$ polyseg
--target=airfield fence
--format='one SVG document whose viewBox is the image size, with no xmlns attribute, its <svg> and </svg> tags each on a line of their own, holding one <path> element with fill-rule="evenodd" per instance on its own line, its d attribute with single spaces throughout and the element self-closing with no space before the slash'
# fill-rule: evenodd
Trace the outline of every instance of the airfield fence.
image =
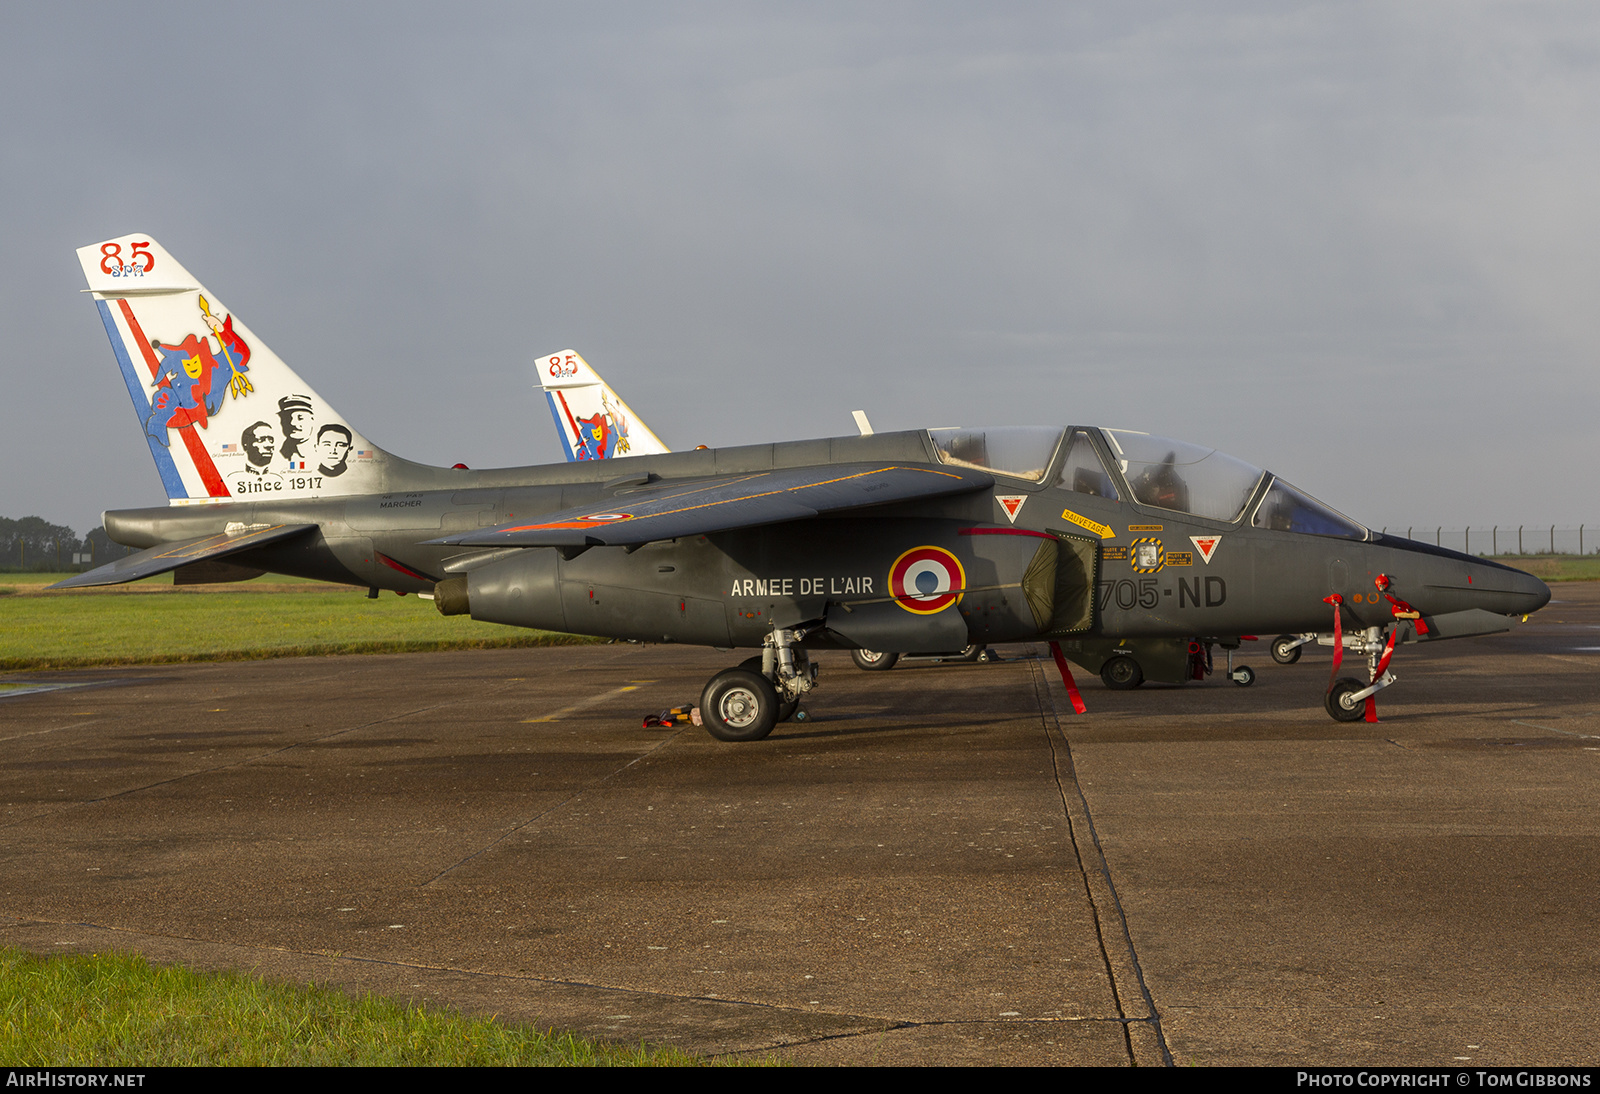
<svg viewBox="0 0 1600 1094">
<path fill-rule="evenodd" d="M 1527 555 L 1546 554 L 1579 555 L 1600 552 L 1600 525 L 1592 529 L 1582 524 L 1575 526 L 1541 525 L 1476 525 L 1464 527 L 1435 526 L 1385 527 L 1379 531 L 1478 555 Z"/>
</svg>

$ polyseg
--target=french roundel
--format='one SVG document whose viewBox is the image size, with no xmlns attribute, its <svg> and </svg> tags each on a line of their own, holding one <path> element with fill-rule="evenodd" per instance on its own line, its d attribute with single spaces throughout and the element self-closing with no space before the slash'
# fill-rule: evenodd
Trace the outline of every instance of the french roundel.
<svg viewBox="0 0 1600 1094">
<path fill-rule="evenodd" d="M 898 557 L 891 568 L 889 583 L 891 593 L 902 608 L 917 614 L 932 614 L 960 601 L 965 582 L 964 571 L 958 559 L 950 552 L 936 546 L 921 546 L 907 551 Z"/>
</svg>

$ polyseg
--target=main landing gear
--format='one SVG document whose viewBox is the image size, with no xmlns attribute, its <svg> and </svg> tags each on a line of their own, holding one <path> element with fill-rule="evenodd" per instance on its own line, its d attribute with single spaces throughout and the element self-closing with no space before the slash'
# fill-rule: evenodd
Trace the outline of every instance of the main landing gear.
<svg viewBox="0 0 1600 1094">
<path fill-rule="evenodd" d="M 1301 657 L 1302 647 L 1318 640 L 1318 635 L 1315 631 L 1293 635 L 1287 634 L 1277 636 L 1271 643 L 1270 652 L 1274 662 L 1283 665 L 1295 664 Z"/>
<path fill-rule="evenodd" d="M 804 627 L 793 629 L 776 628 L 767 638 L 761 656 L 749 658 L 738 667 L 725 670 L 712 678 L 702 692 L 699 710 L 702 722 L 714 738 L 732 743 L 765 739 L 780 721 L 805 719 L 799 707 L 801 697 L 815 687 L 819 669 L 799 644 L 810 630 Z"/>
<path fill-rule="evenodd" d="M 890 669 L 902 660 L 911 661 L 958 662 L 968 663 L 999 660 L 998 655 L 989 653 L 985 644 L 972 643 L 960 650 L 947 653 L 916 653 L 906 654 L 858 649 L 851 650 L 852 659 L 857 667 L 865 671 L 882 671 Z"/>
</svg>

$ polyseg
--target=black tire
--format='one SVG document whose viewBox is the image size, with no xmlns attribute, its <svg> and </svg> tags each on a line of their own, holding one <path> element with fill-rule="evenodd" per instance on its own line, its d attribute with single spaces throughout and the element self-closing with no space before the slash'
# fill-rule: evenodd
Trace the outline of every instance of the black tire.
<svg viewBox="0 0 1600 1094">
<path fill-rule="evenodd" d="M 1288 665 L 1296 663 L 1300 658 L 1303 646 L 1294 643 L 1298 642 L 1297 636 L 1289 635 L 1281 635 L 1272 641 L 1270 651 L 1273 659 L 1277 664 Z"/>
<path fill-rule="evenodd" d="M 722 741 L 737 742 L 756 741 L 767 737 L 777 723 L 780 705 L 777 694 L 771 683 L 758 673 L 741 668 L 727 669 L 713 678 L 702 692 L 700 707 L 702 721 L 712 736 Z"/>
<path fill-rule="evenodd" d="M 960 654 L 949 659 L 967 663 L 973 663 L 982 660 L 986 647 L 983 643 L 975 643 L 964 647 Z"/>
<path fill-rule="evenodd" d="M 1240 666 L 1234 670 L 1231 677 L 1233 681 L 1237 686 L 1248 687 L 1254 683 L 1256 676 L 1253 669 L 1248 666 Z"/>
<path fill-rule="evenodd" d="M 885 671 L 894 667 L 900 657 L 899 653 L 888 653 L 858 649 L 853 649 L 851 653 L 852 658 L 857 667 L 865 671 Z"/>
<path fill-rule="evenodd" d="M 1119 655 L 1113 657 L 1104 664 L 1101 671 L 1101 677 L 1106 687 L 1113 690 L 1129 690 L 1139 687 L 1144 681 L 1142 668 L 1132 656 Z"/>
<path fill-rule="evenodd" d="M 1365 715 L 1365 700 L 1357 700 L 1346 707 L 1346 697 L 1365 688 L 1367 684 L 1355 678 L 1340 678 L 1334 684 L 1325 697 L 1325 708 L 1332 718 L 1341 722 L 1355 722 L 1363 719 Z"/>
</svg>

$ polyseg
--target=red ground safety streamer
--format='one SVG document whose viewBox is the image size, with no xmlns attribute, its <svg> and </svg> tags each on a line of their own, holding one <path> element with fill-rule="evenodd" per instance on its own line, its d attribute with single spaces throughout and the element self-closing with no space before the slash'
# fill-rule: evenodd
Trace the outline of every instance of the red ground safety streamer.
<svg viewBox="0 0 1600 1094">
<path fill-rule="evenodd" d="M 1390 603 L 1392 615 L 1397 620 L 1405 619 L 1413 621 L 1414 628 L 1419 637 L 1427 635 L 1429 630 L 1420 613 L 1405 601 L 1390 595 L 1388 591 L 1392 583 L 1386 574 L 1380 574 L 1374 581 L 1375 585 Z"/>
<path fill-rule="evenodd" d="M 1333 643 L 1333 655 L 1328 692 L 1332 691 L 1339 670 L 1341 666 L 1343 654 L 1340 606 L 1342 602 L 1342 595 L 1334 594 L 1328 597 L 1324 598 L 1324 602 L 1333 605 L 1334 612 Z"/>
<path fill-rule="evenodd" d="M 1057 641 L 1051 641 L 1049 645 L 1056 664 L 1062 676 L 1063 682 L 1074 709 L 1077 713 L 1082 714 L 1086 713 L 1086 706 L 1076 685 L 1065 658 Z"/>
<path fill-rule="evenodd" d="M 1409 604 L 1385 593 L 1385 597 L 1391 604 L 1392 615 L 1396 620 L 1405 619 L 1411 620 L 1418 635 L 1423 637 L 1429 633 L 1428 627 L 1419 613 Z"/>
</svg>

